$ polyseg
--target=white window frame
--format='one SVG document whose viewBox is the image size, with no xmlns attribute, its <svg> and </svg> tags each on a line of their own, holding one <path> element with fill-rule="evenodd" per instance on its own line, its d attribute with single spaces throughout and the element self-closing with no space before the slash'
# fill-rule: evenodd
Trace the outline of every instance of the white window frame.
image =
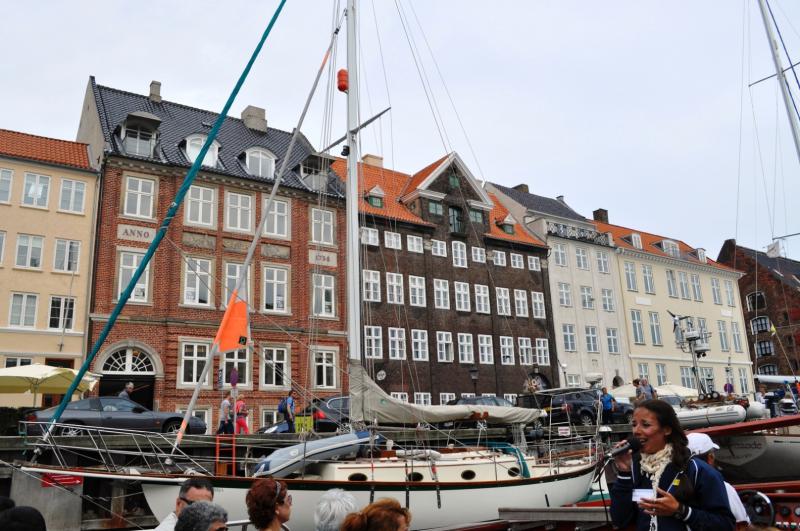
<svg viewBox="0 0 800 531">
<path fill-rule="evenodd" d="M 455 281 L 454 284 L 454 292 L 456 311 L 471 312 L 470 293 L 469 283 Z"/>
<path fill-rule="evenodd" d="M 665 272 L 667 280 L 668 293 L 669 297 L 678 298 L 678 293 L 676 276 L 674 270 L 667 269 Z"/>
<path fill-rule="evenodd" d="M 10 328 L 16 328 L 35 329 L 36 325 L 38 310 L 38 294 L 33 293 L 11 292 L 10 296 L 9 305 L 8 322 Z M 17 297 L 19 301 L 19 322 L 14 322 L 14 302 Z M 28 309 L 32 304 L 32 311 Z M 27 319 L 32 316 L 32 320 Z"/>
<path fill-rule="evenodd" d="M 442 279 L 434 279 L 434 307 L 437 309 L 441 309 L 450 310 L 449 281 Z"/>
<path fill-rule="evenodd" d="M 581 307 L 584 309 L 594 309 L 594 302 L 593 291 L 591 286 L 580 286 Z"/>
<path fill-rule="evenodd" d="M 73 179 L 62 178 L 61 183 L 59 197 L 59 204 L 58 211 L 61 212 L 75 214 L 83 214 L 85 209 L 85 204 L 86 182 Z M 68 204 L 66 209 L 63 205 L 65 198 L 65 193 L 68 194 L 67 200 Z M 76 197 L 80 197 L 79 206 L 76 202 Z M 65 185 L 70 183 L 70 188 L 68 191 Z"/>
<path fill-rule="evenodd" d="M 214 286 L 212 282 L 213 272 L 213 260 L 205 258 L 187 257 L 184 263 L 183 304 L 192 306 L 209 307 L 213 305 Z M 206 291 L 208 300 L 205 302 L 200 302 L 200 294 L 202 290 Z M 205 265 L 205 271 L 202 269 Z"/>
<path fill-rule="evenodd" d="M 597 330 L 596 326 L 588 325 L 590 326 L 585 326 L 585 340 L 586 344 L 587 352 L 592 353 L 599 353 L 599 346 Z"/>
<path fill-rule="evenodd" d="M 409 275 L 409 305 L 416 307 L 426 307 L 426 281 L 425 277 Z"/>
<path fill-rule="evenodd" d="M 515 253 L 510 253 L 510 263 L 512 268 L 519 269 L 524 269 L 524 264 L 523 255 Z"/>
<path fill-rule="evenodd" d="M 379 231 L 376 229 L 368 227 L 361 227 L 361 243 L 365 245 L 375 246 L 379 246 Z"/>
<path fill-rule="evenodd" d="M 452 333 L 448 331 L 436 331 L 437 345 L 437 360 L 441 363 L 452 363 L 454 360 L 454 355 Z"/>
<path fill-rule="evenodd" d="M 50 304 L 47 319 L 49 329 L 54 330 L 61 330 L 70 331 L 74 330 L 75 320 L 75 311 L 76 297 L 71 297 L 55 295 L 50 297 Z M 55 301 L 59 301 L 58 310 L 58 324 L 54 327 L 50 324 L 53 316 L 54 304 Z"/>
<path fill-rule="evenodd" d="M 678 284 L 679 286 L 681 299 L 686 300 L 691 300 L 691 295 L 689 285 L 688 274 L 684 271 L 678 271 Z"/>
<path fill-rule="evenodd" d="M 254 210 L 253 195 L 227 190 L 225 194 L 224 223 L 224 227 L 226 231 L 245 233 L 253 233 L 253 224 Z"/>
<path fill-rule="evenodd" d="M 456 393 L 442 392 L 440 394 L 439 392 L 439 397 L 440 405 L 446 405 L 448 402 L 456 399 Z"/>
<path fill-rule="evenodd" d="M 330 390 L 338 388 L 338 353 L 336 349 L 321 346 L 319 347 L 312 347 L 310 351 L 312 367 L 313 389 L 328 389 Z M 323 380 L 321 383 L 318 378 L 318 368 L 322 367 Z M 330 381 L 328 381 L 328 374 L 330 374 Z"/>
<path fill-rule="evenodd" d="M 281 389 L 287 389 L 291 388 L 291 354 L 289 345 L 279 344 L 266 344 L 261 349 L 260 356 L 261 368 L 259 378 L 259 388 L 268 390 Z M 273 383 L 267 383 L 267 376 L 271 377 Z M 277 383 L 279 378 L 281 379 L 281 383 Z M 268 359 L 267 353 L 271 353 Z"/>
<path fill-rule="evenodd" d="M 291 311 L 291 281 L 290 283 L 291 271 L 289 266 L 277 264 L 264 264 L 262 271 L 262 294 L 261 311 L 266 314 L 289 314 Z M 268 285 L 273 285 L 273 296 L 275 300 L 274 308 L 266 309 L 267 299 L 267 289 Z M 277 303 L 278 296 L 282 290 L 283 298 L 283 309 Z M 267 279 L 267 272 L 274 272 L 273 279 Z"/>
<path fill-rule="evenodd" d="M 51 178 L 50 176 L 38 174 L 30 172 L 26 172 L 24 176 L 22 196 L 20 205 L 25 207 L 41 209 L 48 209 Z M 33 190 L 34 187 L 39 193 L 35 195 L 30 195 L 26 192 Z M 32 200 L 30 203 L 28 200 L 29 196 Z M 44 198 L 43 202 L 40 200 Z"/>
<path fill-rule="evenodd" d="M 702 296 L 702 292 L 699 275 L 693 272 L 690 276 L 690 282 L 692 290 L 692 295 L 694 300 L 700 302 L 703 300 Z"/>
<path fill-rule="evenodd" d="M 518 343 L 519 363 L 521 366 L 528 365 L 533 365 L 534 359 L 533 348 L 531 338 L 527 337 L 518 337 Z"/>
<path fill-rule="evenodd" d="M 203 370 L 205 363 L 208 363 L 209 355 L 212 345 L 210 341 L 204 340 L 186 339 L 180 341 L 180 349 L 178 377 L 176 388 L 193 388 L 197 383 L 197 379 L 187 380 L 185 369 L 185 365 L 188 360 L 191 364 L 194 377 L 198 379 Z M 210 378 L 213 371 L 210 370 L 206 375 L 201 387 L 206 389 L 211 388 Z M 205 351 L 204 357 L 197 354 L 201 346 Z M 187 356 L 187 347 L 191 348 L 191 353 Z"/>
<path fill-rule="evenodd" d="M 9 204 L 13 193 L 13 171 L 9 169 L 0 168 L 0 191 L 5 191 L 4 195 L 0 195 L 0 204 Z"/>
<path fill-rule="evenodd" d="M 660 363 L 655 363 L 656 373 L 656 385 L 660 386 L 665 385 L 668 380 L 666 370 L 666 364 Z"/>
<path fill-rule="evenodd" d="M 489 289 L 487 285 L 475 284 L 474 287 L 476 313 L 487 314 L 491 314 Z"/>
<path fill-rule="evenodd" d="M 194 163 L 207 139 L 207 135 L 203 134 L 194 134 L 186 138 L 186 155 L 189 162 Z M 217 167 L 218 153 L 220 145 L 216 140 L 214 140 L 207 151 L 201 164 L 203 166 L 213 168 Z"/>
<path fill-rule="evenodd" d="M 511 312 L 510 295 L 509 288 L 501 287 L 496 287 L 496 307 L 497 315 L 501 315 L 510 316 Z"/>
<path fill-rule="evenodd" d="M 506 267 L 506 252 L 496 250 L 492 252 L 492 259 L 494 266 L 499 267 Z"/>
<path fill-rule="evenodd" d="M 389 359 L 394 360 L 403 360 L 407 359 L 406 336 L 406 331 L 404 328 L 390 327 L 388 329 L 389 353 Z"/>
<path fill-rule="evenodd" d="M 589 270 L 589 260 L 588 253 L 586 249 L 582 247 L 575 247 L 576 267 L 582 270 Z"/>
<path fill-rule="evenodd" d="M 389 231 L 384 231 L 384 246 L 389 249 L 402 250 L 402 238 L 400 233 Z"/>
<path fill-rule="evenodd" d="M 2 266 L 4 258 L 4 253 L 5 245 L 7 237 L 7 233 L 4 231 L 0 230 L 0 266 Z"/>
<path fill-rule="evenodd" d="M 312 243 L 320 245 L 335 245 L 336 241 L 336 215 L 334 211 L 320 208 L 311 208 L 312 234 Z"/>
<path fill-rule="evenodd" d="M 739 382 L 741 390 L 741 393 L 746 394 L 750 393 L 749 387 L 750 377 L 748 373 L 747 368 L 741 367 L 738 370 Z"/>
<path fill-rule="evenodd" d="M 711 280 L 712 297 L 714 305 L 722 305 L 721 287 L 719 279 L 715 277 L 712 277 Z"/>
<path fill-rule="evenodd" d="M 424 329 L 411 329 L 412 347 L 412 359 L 415 361 L 429 361 L 428 331 Z"/>
<path fill-rule="evenodd" d="M 547 338 L 536 338 L 535 343 L 535 361 L 538 365 L 543 366 L 550 366 L 549 341 Z"/>
<path fill-rule="evenodd" d="M 383 359 L 382 332 L 382 328 L 379 326 L 374 326 L 364 325 L 364 357 L 370 359 Z"/>
<path fill-rule="evenodd" d="M 535 256 L 527 256 L 528 265 L 528 269 L 532 271 L 541 271 L 541 262 L 539 257 Z"/>
<path fill-rule="evenodd" d="M 491 335 L 483 334 L 478 334 L 478 355 L 479 363 L 481 364 L 494 365 L 493 344 L 493 338 Z"/>
<path fill-rule="evenodd" d="M 648 312 L 649 316 L 649 323 L 650 327 L 652 344 L 655 346 L 663 346 L 662 337 L 659 314 L 658 312 L 654 312 L 650 311 L 652 312 Z"/>
<path fill-rule="evenodd" d="M 251 148 L 245 151 L 245 165 L 248 173 L 251 175 L 269 179 L 274 178 L 276 158 L 272 153 L 264 149 L 258 148 Z"/>
<path fill-rule="evenodd" d="M 639 344 L 645 344 L 641 311 L 640 310 L 632 309 L 630 312 L 631 318 L 631 322 L 633 333 L 633 339 L 634 343 Z"/>
<path fill-rule="evenodd" d="M 538 319 L 546 319 L 546 308 L 544 296 L 544 292 L 531 291 L 532 302 L 532 314 L 533 318 Z"/>
<path fill-rule="evenodd" d="M 154 179 L 150 179 L 128 175 L 125 178 L 125 185 L 123 201 L 123 215 L 127 217 L 142 219 L 153 219 L 154 215 L 156 182 Z M 136 200 L 135 208 L 131 211 L 128 210 L 128 201 L 129 195 L 133 195 Z M 145 192 L 141 191 L 141 185 L 148 182 L 150 186 L 150 192 Z M 144 199 L 149 199 L 149 204 L 146 213 L 143 207 Z M 134 182 L 138 183 L 137 190 L 131 187 Z"/>
<path fill-rule="evenodd" d="M 386 272 L 386 302 L 389 304 L 404 305 L 404 282 L 403 275 L 399 273 Z"/>
<path fill-rule="evenodd" d="M 15 257 L 15 268 L 41 270 L 42 266 L 44 247 L 44 237 L 35 235 L 23 234 L 18 234 Z M 24 249 L 23 263 L 20 262 L 20 251 Z M 36 258 L 38 258 L 38 265 L 32 265 L 32 261 Z M 38 249 L 38 257 L 35 256 L 34 250 Z"/>
<path fill-rule="evenodd" d="M 393 398 L 402 402 L 407 403 L 409 402 L 408 396 L 408 392 L 391 392 L 390 395 Z"/>
<path fill-rule="evenodd" d="M 459 358 L 459 363 L 466 364 L 475 364 L 473 337 L 471 333 L 458 333 L 457 335 Z"/>
<path fill-rule="evenodd" d="M 312 276 L 312 284 L 313 290 L 311 310 L 314 317 L 332 318 L 336 317 L 336 276 L 331 274 L 314 273 Z"/>
<path fill-rule="evenodd" d="M 609 354 L 620 354 L 619 345 L 618 328 L 606 328 L 606 337 L 608 350 Z"/>
<path fill-rule="evenodd" d="M 414 253 L 424 253 L 423 239 L 422 237 L 408 234 L 407 237 L 407 251 Z"/>
<path fill-rule="evenodd" d="M 743 352 L 743 343 L 741 337 L 741 332 L 738 321 L 731 321 L 731 334 L 733 342 L 734 350 L 739 353 Z"/>
<path fill-rule="evenodd" d="M 630 237 L 631 241 L 631 244 L 637 249 L 642 249 L 642 242 L 640 234 L 636 233 L 632 233 Z"/>
<path fill-rule="evenodd" d="M 364 269 L 362 272 L 362 286 L 363 300 L 366 302 L 381 302 L 381 279 L 380 272 L 375 270 L 368 270 Z"/>
<path fill-rule="evenodd" d="M 554 261 L 557 266 L 568 267 L 568 258 L 566 245 L 561 243 L 556 243 L 553 247 L 553 253 Z"/>
<path fill-rule="evenodd" d="M 212 187 L 208 187 L 199 185 L 192 185 L 189 189 L 186 196 L 186 204 L 184 208 L 184 224 L 193 226 L 206 227 L 213 227 L 214 225 L 216 210 L 216 189 Z"/>
<path fill-rule="evenodd" d="M 447 257 L 447 249 L 446 244 L 444 241 L 432 239 L 431 242 L 431 252 L 432 256 Z"/>
<path fill-rule="evenodd" d="M 735 294 L 733 286 L 733 282 L 730 280 L 725 280 L 724 283 L 726 293 L 727 305 L 730 307 L 736 307 L 735 298 Z"/>
<path fill-rule="evenodd" d="M 473 262 L 480 263 L 486 263 L 486 253 L 485 248 L 480 247 L 476 247 L 472 246 L 471 249 L 471 257 Z"/>
<path fill-rule="evenodd" d="M 637 365 L 638 373 L 638 377 L 641 379 L 648 379 L 649 381 L 649 364 L 647 363 L 638 363 Z"/>
<path fill-rule="evenodd" d="M 5 356 L 4 367 L 7 368 L 25 366 L 31 365 L 33 362 L 33 358 L 27 357 L 23 357 L 13 356 L 15 357 Z M 8 363 L 12 361 L 14 363 Z"/>
<path fill-rule="evenodd" d="M 263 235 L 269 238 L 287 240 L 291 240 L 291 201 L 287 199 L 281 199 L 275 198 L 271 203 L 264 229 Z M 264 197 L 262 205 L 262 209 L 266 209 L 266 204 L 269 197 Z"/>
<path fill-rule="evenodd" d="M 695 377 L 692 371 L 692 367 L 684 366 L 680 366 L 681 382 L 682 386 L 694 389 L 696 388 L 696 382 Z"/>
<path fill-rule="evenodd" d="M 465 243 L 458 241 L 453 241 L 451 245 L 452 245 L 452 250 L 453 266 L 460 268 L 467 268 L 467 253 L 466 251 L 467 247 Z"/>
<path fill-rule="evenodd" d="M 564 323 L 562 326 L 562 338 L 564 346 L 564 350 L 567 352 L 576 352 L 577 348 L 575 326 L 574 324 Z"/>
<path fill-rule="evenodd" d="M 572 307 L 571 289 L 571 285 L 569 283 L 559 282 L 558 285 L 559 301 L 559 305 L 563 307 Z"/>
<path fill-rule="evenodd" d="M 519 289 L 514 289 L 515 313 L 516 317 L 528 317 L 529 315 L 528 308 L 527 291 Z"/>
<path fill-rule="evenodd" d="M 244 264 L 235 262 L 226 261 L 223 264 L 224 279 L 225 283 L 223 287 L 223 300 L 220 301 L 221 306 L 227 307 L 229 301 L 242 270 Z M 241 300 L 250 303 L 251 280 L 252 276 L 249 270 L 242 284 L 242 288 L 237 294 L 237 300 Z"/>
<path fill-rule="evenodd" d="M 431 393 L 427 392 L 414 392 L 414 403 L 418 405 L 428 406 L 432 404 L 431 399 Z"/>
<path fill-rule="evenodd" d="M 615 312 L 615 302 L 614 300 L 613 289 L 603 288 L 601 293 L 602 297 L 602 306 L 604 311 L 611 312 Z"/>
<path fill-rule="evenodd" d="M 117 286 L 117 293 L 115 299 L 116 301 L 124 290 L 144 257 L 145 252 L 119 251 L 119 264 L 117 274 L 118 279 Z M 149 274 L 150 264 L 149 262 L 142 275 L 130 295 L 129 302 L 136 303 L 146 303 L 149 301 L 150 289 Z M 127 257 L 131 257 L 133 261 L 132 265 L 127 265 L 124 263 Z M 122 281 L 125 276 L 129 277 L 127 281 Z M 124 274 L 122 273 L 129 270 L 129 273 Z"/>
<path fill-rule="evenodd" d="M 54 257 L 53 270 L 58 272 L 77 273 L 80 267 L 80 254 L 81 242 L 76 240 L 56 239 L 54 249 Z M 60 252 L 63 256 L 61 257 L 63 263 L 59 263 L 59 256 Z M 58 250 L 61 245 L 63 250 Z M 72 259 L 74 254 L 74 262 Z"/>
<path fill-rule="evenodd" d="M 606 274 L 610 273 L 609 257 L 607 251 L 596 251 L 596 260 L 598 272 Z"/>
<path fill-rule="evenodd" d="M 638 290 L 636 272 L 635 263 L 626 261 L 624 263 L 624 271 L 626 282 L 626 288 L 628 291 L 637 292 Z"/>
<path fill-rule="evenodd" d="M 730 345 L 728 337 L 727 328 L 726 322 L 722 320 L 718 320 L 718 334 L 720 341 L 720 350 L 724 352 L 730 351 Z"/>
<path fill-rule="evenodd" d="M 643 280 L 644 292 L 648 294 L 655 294 L 655 284 L 653 270 L 652 266 L 648 264 L 643 264 L 642 267 Z"/>
<path fill-rule="evenodd" d="M 500 347 L 501 365 L 515 365 L 515 351 L 513 337 L 509 336 L 499 336 L 500 343 Z"/>
</svg>

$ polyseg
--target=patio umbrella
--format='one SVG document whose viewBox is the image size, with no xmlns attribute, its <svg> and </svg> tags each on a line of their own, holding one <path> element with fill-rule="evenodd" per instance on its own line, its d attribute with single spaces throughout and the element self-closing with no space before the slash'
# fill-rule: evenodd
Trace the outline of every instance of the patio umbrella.
<svg viewBox="0 0 800 531">
<path fill-rule="evenodd" d="M 29 391 L 33 393 L 35 406 L 36 394 L 64 394 L 78 373 L 73 369 L 36 364 L 0 369 L 0 393 L 23 393 Z M 98 379 L 98 376 L 87 372 L 75 391 L 82 392 L 92 390 Z"/>
<path fill-rule="evenodd" d="M 615 388 L 609 389 L 609 393 L 616 398 L 623 398 L 630 399 L 635 398 L 636 394 L 636 387 L 631 384 L 627 384 Z"/>
<path fill-rule="evenodd" d="M 664 385 L 654 387 L 659 395 L 676 395 L 682 398 L 698 398 L 698 390 L 669 383 L 665 383 Z"/>
</svg>

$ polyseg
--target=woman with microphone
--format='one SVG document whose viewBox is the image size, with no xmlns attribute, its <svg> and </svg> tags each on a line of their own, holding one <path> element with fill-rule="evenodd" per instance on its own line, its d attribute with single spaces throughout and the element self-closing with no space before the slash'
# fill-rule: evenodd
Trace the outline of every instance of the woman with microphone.
<svg viewBox="0 0 800 531">
<path fill-rule="evenodd" d="M 715 531 L 733 531 L 735 522 L 729 507 L 722 477 L 718 472 L 704 462 L 691 458 L 686 436 L 682 430 L 674 410 L 669 403 L 652 398 L 639 404 L 634 411 L 632 424 L 633 436 L 641 446 L 637 454 L 629 450 L 613 457 L 618 478 L 611 488 L 611 515 L 614 528 L 623 528 L 635 522 L 637 531 L 677 531 L 711 529 Z M 620 442 L 617 447 L 630 443 Z"/>
</svg>

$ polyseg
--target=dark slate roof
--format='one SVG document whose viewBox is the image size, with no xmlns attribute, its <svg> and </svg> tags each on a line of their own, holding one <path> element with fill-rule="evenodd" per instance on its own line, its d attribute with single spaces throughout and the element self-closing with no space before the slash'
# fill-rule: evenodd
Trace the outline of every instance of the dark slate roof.
<svg viewBox="0 0 800 531">
<path fill-rule="evenodd" d="M 580 215 L 567 205 L 559 200 L 524 192 L 494 183 L 490 184 L 513 200 L 519 203 L 532 211 L 578 221 L 587 221 L 587 219 Z"/>
<path fill-rule="evenodd" d="M 171 165 L 188 168 L 192 165 L 184 153 L 185 139 L 194 133 L 207 134 L 220 114 L 164 100 L 158 103 L 153 102 L 147 96 L 98 85 L 92 75 L 91 81 L 105 141 L 115 155 L 151 160 Z M 247 148 L 264 147 L 276 156 L 276 171 L 280 167 L 291 138 L 292 133 L 268 127 L 267 132 L 255 131 L 245 126 L 242 120 L 228 116 L 223 123 L 216 138 L 220 146 L 217 167 L 213 169 L 204 166 L 202 170 L 266 183 L 274 180 L 250 175 L 239 158 Z M 126 154 L 121 143 L 118 128 L 132 112 L 144 112 L 153 114 L 162 120 L 158 128 L 159 138 L 153 159 Z M 282 182 L 282 186 L 304 190 L 311 190 L 302 181 L 297 170 L 300 163 L 316 152 L 304 135 L 300 134 L 293 150 L 287 172 Z M 338 196 L 342 188 L 336 177 L 330 173 L 328 192 Z"/>
<path fill-rule="evenodd" d="M 766 253 L 740 246 L 738 246 L 741 251 L 756 261 L 759 267 L 768 269 L 775 279 L 794 289 L 800 288 L 800 262 L 790 259 L 782 257 L 772 258 L 766 255 Z"/>
</svg>

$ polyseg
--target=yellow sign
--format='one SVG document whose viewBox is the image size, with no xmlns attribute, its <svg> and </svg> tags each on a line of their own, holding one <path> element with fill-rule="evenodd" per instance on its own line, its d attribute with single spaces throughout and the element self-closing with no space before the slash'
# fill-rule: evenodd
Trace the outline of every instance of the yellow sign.
<svg viewBox="0 0 800 531">
<path fill-rule="evenodd" d="M 313 430 L 313 418 L 310 416 L 297 416 L 295 419 L 295 424 L 296 432 L 309 432 Z"/>
</svg>

